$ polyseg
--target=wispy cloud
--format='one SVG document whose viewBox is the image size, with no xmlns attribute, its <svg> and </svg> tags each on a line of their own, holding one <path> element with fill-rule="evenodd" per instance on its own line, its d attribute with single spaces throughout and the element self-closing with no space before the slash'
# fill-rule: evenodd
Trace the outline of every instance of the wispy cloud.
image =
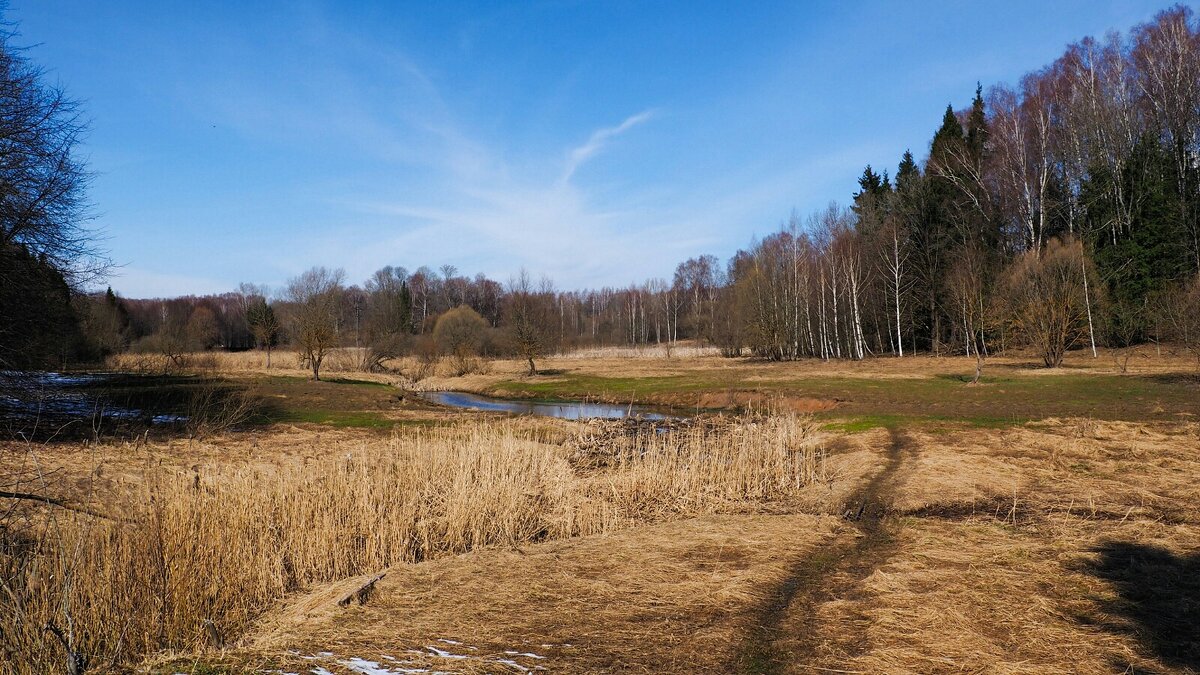
<svg viewBox="0 0 1200 675">
<path fill-rule="evenodd" d="M 314 264 L 346 268 L 351 279 L 362 279 L 383 265 L 454 264 L 464 271 L 479 271 L 502 280 L 522 266 L 537 274 L 548 274 L 564 287 L 632 282 L 650 276 L 669 275 L 677 261 L 710 249 L 725 228 L 713 218 L 714 195 L 741 196 L 736 208 L 753 207 L 762 189 L 726 183 L 695 201 L 676 187 L 645 182 L 615 193 L 581 179 L 580 169 L 610 148 L 618 138 L 662 115 L 659 108 L 647 107 L 610 126 L 591 129 L 581 145 L 562 140 L 531 155 L 513 154 L 505 139 L 491 137 L 486 120 L 474 126 L 439 87 L 442 82 L 401 51 L 325 30 L 321 37 L 340 42 L 342 59 L 309 69 L 307 78 L 280 78 L 251 71 L 239 81 L 214 83 L 207 109 L 240 134 L 290 153 L 303 146 L 309 155 L 354 166 L 360 159 L 374 163 L 370 170 L 342 180 L 332 176 L 302 191 L 325 206 L 320 222 L 296 225 L 310 230 L 285 247 L 264 251 L 256 275 L 293 275 Z M 364 78 L 359 60 L 391 63 L 386 80 Z M 174 287 L 176 279 L 141 277 L 136 281 Z M 285 279 L 255 278 L 247 279 L 277 285 Z"/>
<path fill-rule="evenodd" d="M 564 171 L 560 179 L 560 183 L 567 183 L 581 166 L 601 151 L 608 142 L 617 136 L 651 119 L 657 112 L 652 109 L 648 109 L 627 118 L 617 126 L 598 129 L 592 133 L 587 142 L 570 150 Z"/>
</svg>

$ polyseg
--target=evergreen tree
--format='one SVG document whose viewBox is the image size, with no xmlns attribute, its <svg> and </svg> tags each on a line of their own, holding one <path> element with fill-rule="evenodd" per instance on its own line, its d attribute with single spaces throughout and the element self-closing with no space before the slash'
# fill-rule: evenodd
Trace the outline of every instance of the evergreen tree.
<svg viewBox="0 0 1200 675">
<path fill-rule="evenodd" d="M 1115 231 L 1110 225 L 1117 216 L 1108 183 L 1115 177 L 1101 169 L 1094 170 L 1084 188 L 1085 198 L 1089 200 L 1088 217 L 1097 270 L 1105 284 L 1109 300 L 1108 325 L 1109 339 L 1122 346 L 1145 340 L 1147 333 L 1145 324 L 1147 302 L 1151 295 L 1184 278 L 1190 270 L 1190 257 L 1186 242 L 1186 229 L 1176 206 L 1174 164 L 1168 150 L 1147 133 L 1134 147 L 1121 180 L 1125 181 L 1127 190 L 1131 193 L 1135 182 L 1140 199 L 1135 203 L 1127 232 Z"/>
<path fill-rule="evenodd" d="M 105 298 L 105 303 L 117 316 L 119 328 L 122 336 L 127 336 L 130 326 L 130 320 L 127 308 L 125 306 L 115 294 L 110 286 L 106 289 Z"/>
<path fill-rule="evenodd" d="M 887 213 L 887 208 L 892 188 L 886 178 L 886 174 L 882 176 L 874 172 L 868 164 L 858 181 L 860 189 L 853 197 L 853 203 L 851 208 L 858 217 L 858 229 L 863 234 L 869 236 L 880 227 Z"/>
<path fill-rule="evenodd" d="M 956 115 L 952 106 L 948 104 L 940 127 L 935 133 L 931 145 L 929 163 L 941 166 L 947 171 L 951 171 L 955 162 L 954 157 L 959 151 L 964 139 L 963 128 Z"/>
<path fill-rule="evenodd" d="M 898 191 L 909 186 L 916 180 L 920 178 L 920 170 L 916 163 L 910 150 L 906 149 L 900 162 L 896 176 L 896 187 Z"/>
<path fill-rule="evenodd" d="M 407 282 L 403 282 L 400 287 L 397 312 L 399 325 L 400 330 L 405 333 L 411 333 L 413 320 L 413 298 L 409 286 Z"/>
<path fill-rule="evenodd" d="M 986 117 L 981 85 L 977 83 L 977 87 L 967 125 L 967 147 L 971 157 L 977 163 L 982 161 L 988 137 L 988 126 Z"/>
<path fill-rule="evenodd" d="M 910 224 L 910 231 L 914 246 L 915 271 L 918 279 L 919 297 L 923 299 L 916 313 L 929 351 L 939 353 L 947 338 L 947 324 L 944 320 L 943 297 L 951 250 L 954 246 L 956 224 L 960 221 L 958 204 L 959 190 L 956 184 L 959 159 L 963 153 L 965 140 L 962 126 L 952 108 L 948 104 L 941 125 L 933 137 L 922 193 L 923 201 L 922 215 Z"/>
</svg>

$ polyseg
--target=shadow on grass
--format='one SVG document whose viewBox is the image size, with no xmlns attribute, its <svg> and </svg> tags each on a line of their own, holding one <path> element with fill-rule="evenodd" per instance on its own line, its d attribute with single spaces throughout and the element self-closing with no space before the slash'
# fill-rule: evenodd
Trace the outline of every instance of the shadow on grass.
<svg viewBox="0 0 1200 675">
<path fill-rule="evenodd" d="M 1177 372 L 1173 373 L 1164 373 L 1141 376 L 1146 379 L 1160 384 L 1190 387 L 1200 387 L 1200 372 L 1192 373 Z"/>
<path fill-rule="evenodd" d="M 374 387 L 389 389 L 395 388 L 394 386 L 385 382 L 380 382 L 347 378 L 334 378 L 321 381 L 332 383 L 351 385 Z"/>
<path fill-rule="evenodd" d="M 1100 557 L 1084 569 L 1090 573 L 1111 583 L 1119 598 L 1105 603 L 1104 610 L 1107 614 L 1125 618 L 1126 622 L 1099 621 L 1097 625 L 1114 633 L 1133 633 L 1145 648 L 1166 665 L 1200 671 L 1200 554 L 1177 555 L 1161 547 L 1129 542 L 1108 542 L 1097 548 Z"/>
</svg>

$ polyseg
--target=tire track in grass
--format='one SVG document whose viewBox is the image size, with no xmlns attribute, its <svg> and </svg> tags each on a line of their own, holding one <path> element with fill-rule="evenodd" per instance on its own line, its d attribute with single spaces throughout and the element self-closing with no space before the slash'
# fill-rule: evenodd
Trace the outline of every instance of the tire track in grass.
<svg viewBox="0 0 1200 675">
<path fill-rule="evenodd" d="M 817 609 L 825 602 L 852 594 L 861 587 L 861 582 L 889 559 L 894 547 L 892 537 L 886 526 L 885 517 L 891 506 L 894 477 L 913 443 L 897 428 L 889 426 L 890 440 L 884 467 L 847 499 L 842 517 L 856 525 L 853 535 L 843 534 L 832 544 L 796 561 L 785 578 L 753 613 L 750 633 L 730 665 L 730 671 L 749 673 L 782 673 L 792 664 L 803 665 L 826 657 L 863 651 L 866 647 L 864 633 L 853 626 L 821 626 L 816 617 Z"/>
</svg>

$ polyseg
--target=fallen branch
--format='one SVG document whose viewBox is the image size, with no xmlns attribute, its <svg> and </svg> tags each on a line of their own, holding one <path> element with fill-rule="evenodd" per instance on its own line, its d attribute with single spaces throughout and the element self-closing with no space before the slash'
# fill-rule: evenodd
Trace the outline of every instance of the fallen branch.
<svg viewBox="0 0 1200 675">
<path fill-rule="evenodd" d="M 344 607 L 349 605 L 352 601 L 356 599 L 360 605 L 364 604 L 373 592 L 375 584 L 385 576 L 385 571 L 377 574 L 367 581 L 359 586 L 337 601 L 338 606 Z"/>
<path fill-rule="evenodd" d="M 78 506 L 56 498 L 30 493 L 0 491 L 0 499 L 28 500 L 40 502 L 68 510 L 108 520 L 113 520 L 112 517 L 100 512 L 84 506 Z"/>
</svg>

